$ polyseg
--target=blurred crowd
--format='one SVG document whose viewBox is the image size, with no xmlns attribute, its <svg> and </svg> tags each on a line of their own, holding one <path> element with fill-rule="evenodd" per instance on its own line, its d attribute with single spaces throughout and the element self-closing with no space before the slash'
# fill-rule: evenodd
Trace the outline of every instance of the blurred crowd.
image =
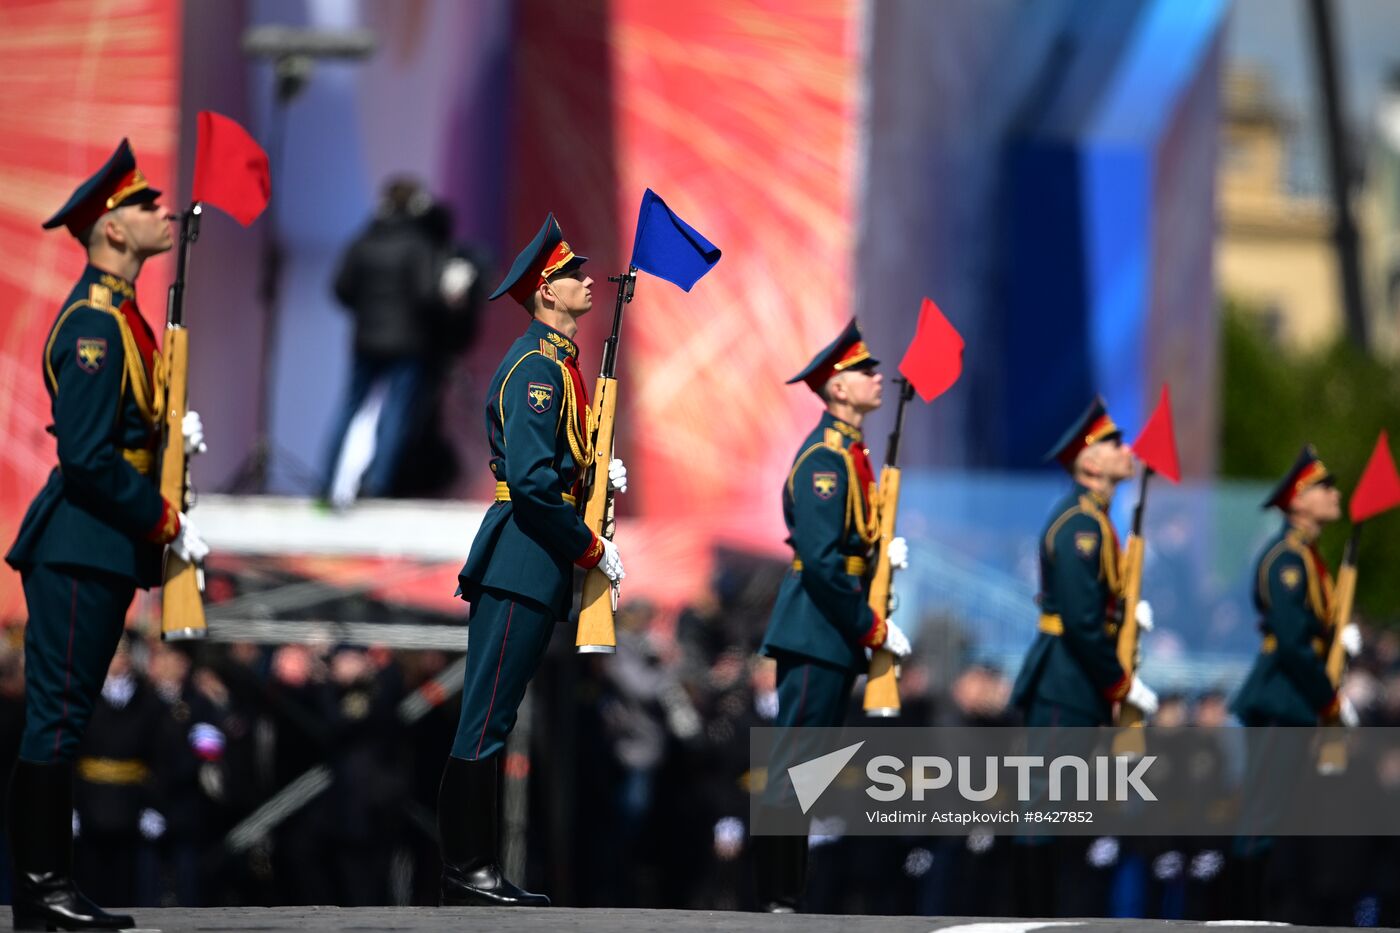
<svg viewBox="0 0 1400 933">
<path fill-rule="evenodd" d="M 437 785 L 457 720 L 451 654 L 342 645 L 174 644 L 132 630 L 112 664 L 79 760 L 75 810 L 77 880 L 104 904 L 141 906 L 434 904 L 439 870 L 434 819 Z M 713 595 L 673 616 L 632 600 L 619 611 L 616 655 L 578 656 L 568 626 L 560 626 L 506 756 L 506 855 L 524 866 L 526 881 L 568 905 L 738 909 L 752 908 L 747 828 L 750 796 L 760 778 L 749 771 L 748 729 L 771 723 L 777 705 L 773 664 L 753 653 L 781 568 L 718 576 Z M 813 826 L 806 909 L 813 912 L 995 916 L 1013 912 L 1015 844 L 1009 838 L 975 833 L 963 836 L 854 837 L 820 818 Z M 1064 882 L 1059 907 L 1066 916 L 1229 917 L 1230 840 L 1102 837 L 1056 841 Z M 1280 839 L 1269 881 L 1273 918 L 1312 923 L 1395 923 L 1400 896 L 1400 848 L 1390 839 Z M 991 726 L 1016 724 L 1007 672 L 971 659 L 951 665 L 917 650 L 902 676 L 903 714 L 894 725 Z M 1368 632 L 1367 647 L 1345 685 L 1369 725 L 1400 726 L 1400 636 Z M 0 642 L 0 740 L 13 758 L 22 725 L 22 649 L 19 629 Z M 1220 689 L 1197 696 L 1165 695 L 1155 725 L 1228 725 L 1227 695 Z M 1216 771 L 1242 774 L 1242 765 L 1222 753 Z M 857 690 L 848 722 L 863 722 Z"/>
</svg>

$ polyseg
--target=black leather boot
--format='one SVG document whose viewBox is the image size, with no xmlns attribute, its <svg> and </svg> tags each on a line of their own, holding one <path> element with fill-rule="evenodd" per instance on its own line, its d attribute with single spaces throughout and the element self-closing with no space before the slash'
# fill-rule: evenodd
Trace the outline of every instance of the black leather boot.
<svg viewBox="0 0 1400 933">
<path fill-rule="evenodd" d="M 123 929 L 135 926 L 132 916 L 107 913 L 83 895 L 72 881 L 72 763 L 38 764 L 18 760 L 10 782 L 8 813 L 15 879 L 12 910 L 14 930 L 51 930 Z"/>
<path fill-rule="evenodd" d="M 753 860 L 755 891 L 759 911 L 772 913 L 793 913 L 799 909 L 805 885 L 808 839 L 804 836 L 751 836 L 751 852 Z"/>
<path fill-rule="evenodd" d="M 440 906 L 550 906 L 548 896 L 524 891 L 504 877 L 499 865 L 499 755 L 483 760 L 469 761 L 449 756 L 441 780 L 438 803 L 438 821 L 443 867 L 440 897 Z"/>
</svg>

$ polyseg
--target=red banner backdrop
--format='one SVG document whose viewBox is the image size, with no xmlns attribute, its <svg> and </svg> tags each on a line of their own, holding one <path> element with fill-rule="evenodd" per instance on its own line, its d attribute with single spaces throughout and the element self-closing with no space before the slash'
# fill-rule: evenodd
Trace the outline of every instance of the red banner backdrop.
<svg viewBox="0 0 1400 933">
<path fill-rule="evenodd" d="M 40 370 L 43 341 L 85 260 L 66 231 L 41 231 L 40 224 L 63 203 L 79 182 L 103 163 L 123 136 L 129 137 L 144 174 L 169 197 L 175 190 L 174 163 L 178 117 L 180 25 L 179 4 L 171 0 L 128 0 L 122 3 L 92 3 L 85 0 L 8 0 L 0 8 L 0 122 L 6 129 L 0 147 L 0 275 L 6 291 L 6 311 L 0 318 L 0 496 L 0 547 L 8 548 L 28 503 L 55 464 L 53 441 L 46 431 L 51 413 Z M 171 265 L 163 258 L 147 267 L 139 282 L 139 303 L 151 322 L 162 323 Z M 19 575 L 0 565 L 0 621 L 24 617 Z"/>
<path fill-rule="evenodd" d="M 783 530 L 779 490 L 800 439 L 816 421 L 821 405 L 807 389 L 782 384 L 850 318 L 859 57 L 857 4 L 851 0 L 820 0 L 798 6 L 774 0 L 715 0 L 700 5 L 635 0 L 560 5 L 531 0 L 519 11 L 517 175 L 511 187 L 516 241 L 525 242 L 550 208 L 556 212 L 572 245 L 592 257 L 595 309 L 581 332 L 585 371 L 595 368 L 616 291 L 603 278 L 624 269 L 642 193 L 648 186 L 724 252 L 722 261 L 688 293 L 642 273 L 623 329 L 620 444 L 638 482 L 620 509 L 638 519 L 619 537 L 633 590 L 668 604 L 693 596 L 707 581 L 712 546 L 718 541 L 781 554 Z"/>
</svg>

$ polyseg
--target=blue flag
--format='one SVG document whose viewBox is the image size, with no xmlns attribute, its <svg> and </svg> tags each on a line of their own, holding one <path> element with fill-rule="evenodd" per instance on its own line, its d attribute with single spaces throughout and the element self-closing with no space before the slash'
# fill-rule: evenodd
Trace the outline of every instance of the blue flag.
<svg viewBox="0 0 1400 933">
<path fill-rule="evenodd" d="M 672 282 L 687 291 L 719 261 L 722 252 L 672 211 L 649 187 L 644 193 L 638 219 L 631 263 L 636 268 Z"/>
</svg>

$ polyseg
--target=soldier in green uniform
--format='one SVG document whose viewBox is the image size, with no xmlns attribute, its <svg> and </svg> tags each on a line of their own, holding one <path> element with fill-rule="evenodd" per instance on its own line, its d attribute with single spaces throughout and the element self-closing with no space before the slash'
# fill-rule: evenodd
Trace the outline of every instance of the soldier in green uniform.
<svg viewBox="0 0 1400 933">
<path fill-rule="evenodd" d="M 20 751 L 9 789 L 9 822 L 15 877 L 13 912 L 15 929 L 125 928 L 134 925 L 130 916 L 108 914 L 81 894 L 72 881 L 72 804 L 74 759 L 121 634 L 135 589 L 160 585 L 162 551 L 167 544 L 183 559 L 198 563 L 209 550 L 186 517 L 159 494 L 156 467 L 164 413 L 156 338 L 136 307 L 134 284 L 145 260 L 173 248 L 172 219 L 139 169 L 125 139 L 111 157 L 43 227 L 65 227 L 86 251 L 88 264 L 60 310 L 42 351 L 43 375 L 51 400 L 58 464 L 28 510 L 6 559 L 21 574 L 29 617 L 25 631 L 26 715 Z M 187 453 L 204 449 L 197 414 L 182 425 Z"/>
<path fill-rule="evenodd" d="M 1249 730 L 1246 785 L 1252 789 L 1241 817 L 1243 834 L 1234 841 L 1233 889 L 1236 896 L 1236 914 L 1242 919 L 1262 919 L 1264 881 L 1273 839 L 1267 833 L 1293 785 L 1279 776 L 1303 774 L 1311 765 L 1306 761 L 1288 761 L 1266 731 L 1271 726 L 1303 727 L 1336 723 L 1354 727 L 1358 716 L 1350 701 L 1334 688 L 1324 666 L 1332 634 L 1332 580 L 1315 543 L 1322 528 L 1341 517 L 1341 496 L 1334 479 L 1311 445 L 1306 446 L 1262 506 L 1279 509 L 1286 517 L 1279 531 L 1266 545 L 1253 574 L 1253 602 L 1260 615 L 1261 648 L 1252 669 L 1230 708 Z M 1348 655 L 1356 656 L 1362 648 L 1359 628 L 1350 623 L 1340 635 Z"/>
<path fill-rule="evenodd" d="M 803 728 L 840 727 L 857 673 L 866 668 L 868 648 L 885 647 L 899 657 L 908 656 L 911 647 L 903 630 L 868 606 L 867 566 L 880 531 L 875 477 L 860 427 L 865 416 L 882 404 L 882 378 L 854 320 L 788 384 L 803 382 L 823 400 L 827 409 L 801 446 L 782 490 L 784 516 L 794 554 L 792 569 L 784 579 L 760 649 L 777 661 L 779 709 L 775 725 L 784 731 L 774 747 L 762 800 L 765 807 L 793 809 L 795 797 L 786 769 L 825 751 Z M 797 909 L 805 883 L 806 836 L 753 836 L 756 891 L 762 910 L 786 913 Z M 898 537 L 889 545 L 890 563 L 899 570 L 907 566 L 907 545 Z"/>
<path fill-rule="evenodd" d="M 1138 678 L 1125 672 L 1117 657 L 1117 632 L 1121 611 L 1121 566 L 1117 534 L 1107 514 L 1118 484 L 1134 475 L 1134 456 L 1100 399 L 1096 398 L 1046 456 L 1057 461 L 1074 478 L 1071 490 L 1053 508 L 1039 541 L 1041 579 L 1039 631 L 1029 650 L 1013 688 L 1012 701 L 1024 711 L 1027 725 L 1035 729 L 1031 742 L 1044 744 L 1035 754 L 1049 753 L 1055 727 L 1103 727 L 1112 722 L 1114 703 L 1129 702 L 1149 715 L 1157 709 L 1157 695 Z M 1017 837 L 1017 887 L 1021 916 L 1055 916 L 1055 847 L 1049 837 Z M 1139 601 L 1136 618 L 1143 631 L 1152 628 L 1151 609 Z M 1046 786 L 1033 784 L 1033 798 L 1044 797 Z"/>
<path fill-rule="evenodd" d="M 458 731 L 440 785 L 438 820 L 444 867 L 440 902 L 445 906 L 548 906 L 549 898 L 520 889 L 502 875 L 499 862 L 499 765 L 523 695 L 541 660 L 557 620 L 568 616 L 573 596 L 573 569 L 598 567 L 616 584 L 625 574 L 614 542 L 593 534 L 578 514 L 586 468 L 592 461 L 593 417 L 578 364 L 577 321 L 592 308 L 591 279 L 581 268 L 587 258 L 573 253 L 552 213 L 490 298 L 508 295 L 523 306 L 532 319 L 524 334 L 511 346 L 490 383 L 485 418 L 497 499 L 486 513 L 460 575 L 460 596 L 471 603 L 466 673 Z M 608 481 L 615 491 L 626 491 L 626 472 L 620 460 L 610 462 Z"/>
<path fill-rule="evenodd" d="M 1099 399 L 1093 401 L 1046 457 L 1060 463 L 1074 479 L 1070 492 L 1054 506 L 1039 543 L 1041 582 L 1039 628 L 1013 688 L 1012 701 L 1024 710 L 1028 726 L 1094 727 L 1111 723 L 1114 703 L 1127 701 L 1149 715 L 1156 710 L 1156 695 L 1139 678 L 1126 674 L 1117 657 L 1117 630 L 1121 597 L 1121 563 L 1118 538 L 1107 514 L 1117 486 L 1134 474 L 1134 455 Z M 1138 602 L 1137 622 L 1145 630 L 1151 630 L 1151 613 L 1145 602 Z"/>
</svg>

